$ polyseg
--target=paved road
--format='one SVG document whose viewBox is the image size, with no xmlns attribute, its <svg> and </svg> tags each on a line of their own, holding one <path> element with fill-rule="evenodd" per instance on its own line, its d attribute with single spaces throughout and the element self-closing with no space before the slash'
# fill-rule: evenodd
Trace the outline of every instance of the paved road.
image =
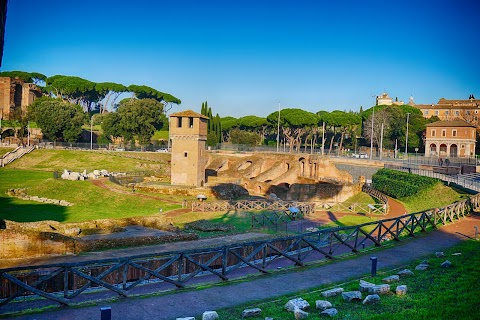
<svg viewBox="0 0 480 320">
<path fill-rule="evenodd" d="M 142 299 L 129 298 L 121 301 L 109 304 L 112 309 L 112 319 L 130 320 L 173 319 L 180 317 L 201 315 L 204 311 L 230 307 L 262 299 L 273 298 L 287 294 L 294 294 L 299 291 L 314 288 L 320 286 L 326 286 L 353 278 L 368 275 L 370 271 L 370 256 L 375 255 L 379 262 L 379 269 L 391 269 L 401 267 L 412 261 L 433 255 L 437 251 L 441 251 L 452 246 L 469 237 L 474 237 L 475 233 L 474 226 L 480 226 L 480 216 L 474 215 L 425 235 L 401 243 L 391 248 L 368 254 L 360 255 L 353 259 L 329 263 L 318 267 L 307 269 L 295 269 L 295 271 L 268 276 L 261 276 L 251 281 L 190 291 L 179 291 L 162 296 Z M 11 319 L 31 320 L 64 319 L 72 320 L 100 319 L 100 307 L 105 305 L 99 305 L 82 308 L 64 308 L 39 314 L 16 317 Z"/>
</svg>

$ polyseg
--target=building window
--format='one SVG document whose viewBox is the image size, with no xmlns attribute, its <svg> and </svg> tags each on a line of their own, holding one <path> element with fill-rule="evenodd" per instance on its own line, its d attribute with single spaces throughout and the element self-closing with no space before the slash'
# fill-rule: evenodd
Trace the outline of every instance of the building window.
<svg viewBox="0 0 480 320">
<path fill-rule="evenodd" d="M 457 136 L 457 131 L 458 130 L 454 129 L 452 131 L 452 136 L 455 137 Z"/>
<path fill-rule="evenodd" d="M 182 127 L 182 117 L 178 117 L 177 120 L 178 118 L 177 123 L 177 127 L 180 127 L 178 128 Z"/>
<path fill-rule="evenodd" d="M 460 115 L 460 111 L 456 110 L 455 113 L 456 116 L 459 116 Z"/>
<path fill-rule="evenodd" d="M 470 109 L 469 111 L 468 109 L 466 112 L 466 115 L 470 115 L 471 113 Z"/>
<path fill-rule="evenodd" d="M 446 137 L 446 131 L 444 128 L 442 131 L 442 137 Z"/>
<path fill-rule="evenodd" d="M 449 115 L 449 111 L 447 109 L 445 112 L 445 115 Z"/>
<path fill-rule="evenodd" d="M 424 113 L 425 116 L 427 116 L 429 112 L 428 110 L 425 110 Z"/>
<path fill-rule="evenodd" d="M 436 131 L 437 130 L 433 129 L 431 131 L 431 136 L 434 137 L 436 136 Z"/>
<path fill-rule="evenodd" d="M 437 110 L 435 110 L 435 115 L 438 116 L 439 115 L 439 111 Z"/>
<path fill-rule="evenodd" d="M 194 119 L 193 121 L 194 118 L 193 117 L 189 117 L 189 127 L 192 128 L 193 128 L 193 127 Z"/>
<path fill-rule="evenodd" d="M 188 155 L 188 153 L 186 152 L 184 152 L 184 157 L 187 157 Z"/>
<path fill-rule="evenodd" d="M 461 144 L 461 148 L 464 149 L 465 147 L 465 145 L 463 144 Z"/>
</svg>

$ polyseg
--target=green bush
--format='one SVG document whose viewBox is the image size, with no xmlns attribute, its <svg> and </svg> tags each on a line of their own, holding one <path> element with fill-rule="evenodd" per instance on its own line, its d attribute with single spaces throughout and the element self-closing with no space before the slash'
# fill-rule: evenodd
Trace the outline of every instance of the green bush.
<svg viewBox="0 0 480 320">
<path fill-rule="evenodd" d="M 421 189 L 427 188 L 432 186 L 441 180 L 438 179 L 427 177 L 422 176 L 395 170 L 387 169 L 381 169 L 374 175 L 380 175 L 385 176 L 391 179 L 399 181 L 403 181 L 417 186 Z"/>
<path fill-rule="evenodd" d="M 374 188 L 394 198 L 398 199 L 411 196 L 421 191 L 430 188 L 436 184 L 441 180 L 398 171 L 386 169 L 380 169 L 372 178 L 372 183 Z"/>
</svg>

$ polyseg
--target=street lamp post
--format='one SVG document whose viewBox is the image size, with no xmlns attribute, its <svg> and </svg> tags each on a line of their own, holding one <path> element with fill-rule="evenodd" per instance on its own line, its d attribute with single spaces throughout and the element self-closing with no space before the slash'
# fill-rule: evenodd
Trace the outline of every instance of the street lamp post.
<svg viewBox="0 0 480 320">
<path fill-rule="evenodd" d="M 92 151 L 93 147 L 93 114 L 91 118 L 91 123 L 90 138 L 90 148 Z"/>
<path fill-rule="evenodd" d="M 373 108 L 372 114 L 371 127 L 371 136 L 370 153 L 370 159 L 374 158 L 373 157 L 373 143 L 374 125 L 374 108 L 376 103 L 374 103 Z M 372 95 L 372 97 L 375 97 L 375 95 Z"/>
<path fill-rule="evenodd" d="M 409 121 L 409 117 L 410 113 L 407 113 L 407 117 L 406 134 L 406 139 L 405 150 L 405 154 L 408 158 L 408 135 Z"/>
<path fill-rule="evenodd" d="M 279 136 L 280 124 L 280 102 L 278 103 L 279 107 L 278 112 L 278 116 L 277 133 L 277 152 L 279 152 L 279 146 L 280 140 Z"/>
</svg>

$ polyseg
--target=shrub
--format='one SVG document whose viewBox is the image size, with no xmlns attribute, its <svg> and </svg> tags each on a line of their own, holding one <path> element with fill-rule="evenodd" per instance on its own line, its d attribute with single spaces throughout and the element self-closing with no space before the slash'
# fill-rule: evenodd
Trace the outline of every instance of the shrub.
<svg viewBox="0 0 480 320">
<path fill-rule="evenodd" d="M 396 199 L 407 197 L 429 188 L 436 184 L 441 180 L 398 171 L 386 169 L 380 169 L 372 178 L 372 183 L 374 188 Z"/>
</svg>

